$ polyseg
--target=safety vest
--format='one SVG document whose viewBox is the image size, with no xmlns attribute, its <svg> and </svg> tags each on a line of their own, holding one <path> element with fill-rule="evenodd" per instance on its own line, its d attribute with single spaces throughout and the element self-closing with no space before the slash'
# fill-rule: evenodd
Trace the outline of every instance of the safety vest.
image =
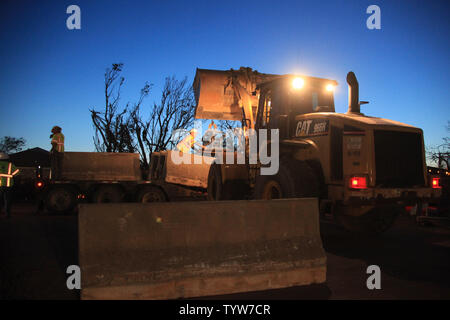
<svg viewBox="0 0 450 320">
<path fill-rule="evenodd" d="M 56 144 L 56 148 L 51 148 L 54 150 L 58 152 L 64 152 L 64 135 L 61 133 L 54 133 L 51 142 L 53 146 L 54 142 Z"/>
<path fill-rule="evenodd" d="M 177 146 L 178 150 L 184 153 L 189 153 L 191 149 L 194 145 L 195 141 L 194 137 L 190 134 L 180 142 Z"/>
<path fill-rule="evenodd" d="M 13 177 L 19 172 L 19 168 L 18 170 L 11 162 L 7 161 L 0 161 L 0 187 L 12 187 L 14 183 Z"/>
</svg>

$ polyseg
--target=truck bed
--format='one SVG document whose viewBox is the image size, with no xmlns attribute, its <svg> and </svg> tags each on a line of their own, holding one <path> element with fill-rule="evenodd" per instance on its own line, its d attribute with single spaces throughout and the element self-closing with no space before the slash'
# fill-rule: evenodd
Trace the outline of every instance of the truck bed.
<svg viewBox="0 0 450 320">
<path fill-rule="evenodd" d="M 142 180 L 140 165 L 139 154 L 135 153 L 114 153 L 92 152 L 63 152 L 63 158 L 62 165 L 61 180 L 84 181 L 137 181 Z"/>
</svg>

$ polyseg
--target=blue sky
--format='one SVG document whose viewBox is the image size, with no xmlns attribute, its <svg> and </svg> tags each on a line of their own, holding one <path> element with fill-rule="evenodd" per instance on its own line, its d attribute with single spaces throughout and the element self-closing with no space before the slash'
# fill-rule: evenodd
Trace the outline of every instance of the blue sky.
<svg viewBox="0 0 450 320">
<path fill-rule="evenodd" d="M 248 66 L 266 73 L 300 73 L 308 75 L 336 79 L 339 83 L 336 93 L 336 108 L 339 113 L 347 111 L 347 86 L 345 80 L 346 73 L 351 70 L 355 72 L 360 84 L 360 99 L 371 101 L 362 107 L 364 113 L 407 123 L 424 129 L 426 145 L 438 145 L 447 134 L 445 127 L 450 117 L 449 107 L 450 95 L 450 36 L 449 1 L 388 0 L 276 1 L 86 1 L 73 0 L 69 1 L 0 1 L 0 137 L 6 135 L 26 138 L 28 147 L 50 148 L 49 136 L 51 127 L 56 124 L 62 127 L 66 138 L 66 151 L 94 151 L 93 132 L 89 108 L 101 109 L 104 103 L 103 90 L 103 75 L 106 67 L 116 62 L 124 62 L 125 85 L 121 103 L 136 101 L 139 91 L 146 81 L 155 84 L 143 107 L 148 107 L 157 100 L 165 77 L 173 75 L 180 79 L 186 76 L 192 81 L 196 68 L 225 69 Z M 67 30 L 66 25 L 66 7 L 76 3 L 81 9 L 81 30 Z M 377 4 L 381 10 L 381 30 L 366 29 L 367 6 Z"/>
</svg>

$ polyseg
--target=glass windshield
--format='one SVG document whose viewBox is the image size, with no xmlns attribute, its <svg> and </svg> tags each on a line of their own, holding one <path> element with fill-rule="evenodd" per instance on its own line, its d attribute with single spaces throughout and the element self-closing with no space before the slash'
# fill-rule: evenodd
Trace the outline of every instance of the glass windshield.
<svg viewBox="0 0 450 320">
<path fill-rule="evenodd" d="M 303 90 L 296 92 L 291 93 L 289 101 L 291 113 L 300 114 L 316 112 L 325 111 L 334 111 L 334 107 L 333 94 L 329 92 L 322 90 L 316 90 L 313 88 L 308 90 Z"/>
</svg>

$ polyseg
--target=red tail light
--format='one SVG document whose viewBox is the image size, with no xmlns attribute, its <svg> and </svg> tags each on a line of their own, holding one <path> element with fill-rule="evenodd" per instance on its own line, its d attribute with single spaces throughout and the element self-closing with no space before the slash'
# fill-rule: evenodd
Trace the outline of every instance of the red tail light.
<svg viewBox="0 0 450 320">
<path fill-rule="evenodd" d="M 442 188 L 442 186 L 440 184 L 440 178 L 432 178 L 431 183 L 432 188 Z"/>
<path fill-rule="evenodd" d="M 37 181 L 36 184 L 35 184 L 38 189 L 42 188 L 44 185 L 45 184 L 41 181 Z"/>
<path fill-rule="evenodd" d="M 358 176 L 354 176 L 356 177 L 351 177 L 349 181 L 349 188 L 352 189 L 367 189 L 367 181 L 366 177 Z"/>
</svg>

